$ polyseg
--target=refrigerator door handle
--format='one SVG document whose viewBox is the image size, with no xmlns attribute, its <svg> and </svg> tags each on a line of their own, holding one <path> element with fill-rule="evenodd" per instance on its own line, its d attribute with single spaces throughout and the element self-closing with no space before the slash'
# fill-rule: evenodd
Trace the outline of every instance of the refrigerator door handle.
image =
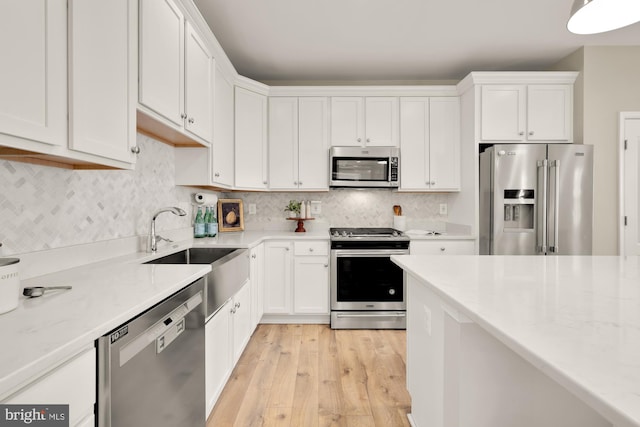
<svg viewBox="0 0 640 427">
<path fill-rule="evenodd" d="M 553 197 L 554 199 L 554 227 L 553 234 L 554 238 L 553 245 L 550 246 L 550 252 L 555 253 L 559 253 L 559 223 L 558 225 L 559 217 L 559 200 L 560 186 L 559 182 L 560 170 L 560 160 L 555 160 L 550 162 L 550 169 L 554 167 L 554 176 L 555 180 L 554 193 Z"/>
<path fill-rule="evenodd" d="M 542 244 L 537 245 L 537 251 L 542 254 L 546 254 L 547 250 L 547 208 L 548 210 L 547 201 L 548 173 L 548 163 L 547 159 L 537 161 L 538 177 L 540 176 L 540 170 L 542 170 L 542 188 L 538 188 L 538 195 L 537 200 L 542 202 L 542 209 L 538 211 L 541 212 L 541 218 L 538 222 L 538 229 L 537 236 L 541 238 L 537 241 Z"/>
</svg>

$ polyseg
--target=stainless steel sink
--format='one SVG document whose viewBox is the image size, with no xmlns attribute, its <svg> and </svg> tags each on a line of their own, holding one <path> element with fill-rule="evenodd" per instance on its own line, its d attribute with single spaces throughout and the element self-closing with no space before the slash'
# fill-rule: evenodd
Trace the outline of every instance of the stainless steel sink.
<svg viewBox="0 0 640 427">
<path fill-rule="evenodd" d="M 205 291 L 207 304 L 206 308 L 207 318 L 213 314 L 229 299 L 236 293 L 249 278 L 249 254 L 247 249 L 227 248 L 191 248 L 146 262 L 145 264 L 211 264 L 212 271 L 207 274 Z"/>
<path fill-rule="evenodd" d="M 211 264 L 223 258 L 227 255 L 237 250 L 236 248 L 192 248 L 180 251 L 145 263 L 147 264 Z"/>
</svg>

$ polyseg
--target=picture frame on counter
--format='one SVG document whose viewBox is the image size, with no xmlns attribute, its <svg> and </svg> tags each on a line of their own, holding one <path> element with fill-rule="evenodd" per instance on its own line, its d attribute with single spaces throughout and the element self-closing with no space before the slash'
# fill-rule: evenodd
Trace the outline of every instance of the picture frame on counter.
<svg viewBox="0 0 640 427">
<path fill-rule="evenodd" d="M 242 199 L 218 199 L 218 212 L 219 232 L 225 232 L 244 231 L 244 222 L 243 203 Z"/>
</svg>

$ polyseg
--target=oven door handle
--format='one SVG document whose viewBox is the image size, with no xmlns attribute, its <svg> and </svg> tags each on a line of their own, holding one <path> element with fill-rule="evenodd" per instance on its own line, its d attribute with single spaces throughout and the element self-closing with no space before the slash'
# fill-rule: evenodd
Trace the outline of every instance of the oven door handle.
<svg viewBox="0 0 640 427">
<path fill-rule="evenodd" d="M 330 251 L 337 257 L 387 257 L 393 255 L 408 255 L 410 250 L 400 249 L 363 249 L 365 250 L 358 249 L 354 250 L 352 249 L 342 250 L 344 249 L 337 250 L 335 249 Z"/>
<path fill-rule="evenodd" d="M 335 315 L 339 318 L 360 318 L 383 317 L 406 317 L 406 313 L 402 312 L 390 313 L 383 313 L 368 312 L 364 313 L 352 313 L 348 314 L 344 313 L 338 313 Z"/>
</svg>

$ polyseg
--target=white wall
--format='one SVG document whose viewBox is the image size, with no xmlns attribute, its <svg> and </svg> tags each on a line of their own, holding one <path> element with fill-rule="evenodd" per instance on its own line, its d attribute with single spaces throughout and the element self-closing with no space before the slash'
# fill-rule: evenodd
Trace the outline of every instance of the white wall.
<svg viewBox="0 0 640 427">
<path fill-rule="evenodd" d="M 620 215 L 618 207 L 618 113 L 622 111 L 640 111 L 640 46 L 613 47 L 609 46 L 587 46 L 564 59 L 553 68 L 557 70 L 569 70 L 580 71 L 581 75 L 575 87 L 576 121 L 576 141 L 594 146 L 594 210 L 593 251 L 594 255 L 612 255 L 618 253 L 618 230 Z"/>
</svg>

